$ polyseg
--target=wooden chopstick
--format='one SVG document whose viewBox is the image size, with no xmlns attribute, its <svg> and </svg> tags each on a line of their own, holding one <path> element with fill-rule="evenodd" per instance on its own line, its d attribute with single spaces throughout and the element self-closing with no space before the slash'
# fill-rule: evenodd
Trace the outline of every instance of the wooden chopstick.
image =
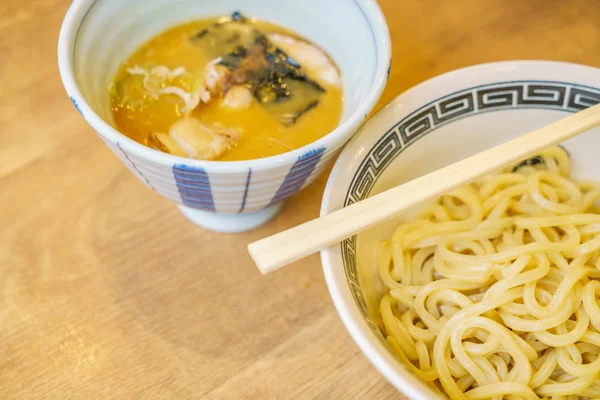
<svg viewBox="0 0 600 400">
<path fill-rule="evenodd" d="M 458 186 L 470 182 L 479 177 L 525 159 L 535 153 L 573 137 L 594 127 L 600 125 L 600 104 L 591 107 L 505 143 L 398 186 L 314 220 L 305 223 L 250 244 L 247 249 L 261 272 L 265 274 L 332 245 L 363 230 L 367 229 L 404 210 L 419 203 L 439 196 Z"/>
</svg>

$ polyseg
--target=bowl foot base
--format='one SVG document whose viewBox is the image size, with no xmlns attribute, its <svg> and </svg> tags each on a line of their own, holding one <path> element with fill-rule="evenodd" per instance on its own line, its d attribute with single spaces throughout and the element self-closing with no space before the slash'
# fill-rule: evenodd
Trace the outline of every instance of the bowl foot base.
<svg viewBox="0 0 600 400">
<path fill-rule="evenodd" d="M 248 213 L 236 214 L 220 214 L 212 212 L 199 210 L 182 205 L 178 206 L 183 215 L 197 225 L 212 231 L 224 233 L 236 233 L 248 231 L 256 228 L 264 224 L 276 216 L 285 204 L 282 202 L 258 211 Z"/>
</svg>

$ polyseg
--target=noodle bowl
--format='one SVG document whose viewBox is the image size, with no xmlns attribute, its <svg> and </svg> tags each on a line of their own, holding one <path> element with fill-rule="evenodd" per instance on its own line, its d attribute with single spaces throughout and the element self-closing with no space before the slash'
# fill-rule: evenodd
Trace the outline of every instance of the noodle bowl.
<svg viewBox="0 0 600 400">
<path fill-rule="evenodd" d="M 600 128 L 583 134 L 522 163 L 456 189 L 437 200 L 420 205 L 321 252 L 326 281 L 334 303 L 348 331 L 372 364 L 409 400 L 452 399 L 599 399 L 600 277 L 599 260 L 600 237 L 598 149 L 600 145 Z M 553 62 L 502 62 L 471 67 L 439 76 L 405 92 L 371 118 L 341 154 L 326 186 L 321 213 L 328 213 L 448 165 L 557 120 L 600 99 L 600 69 Z"/>
</svg>

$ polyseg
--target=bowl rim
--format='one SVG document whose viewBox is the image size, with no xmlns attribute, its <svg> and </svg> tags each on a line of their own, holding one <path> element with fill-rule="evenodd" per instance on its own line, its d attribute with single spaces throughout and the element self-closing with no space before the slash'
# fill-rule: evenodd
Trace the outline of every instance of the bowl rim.
<svg viewBox="0 0 600 400">
<path fill-rule="evenodd" d="M 350 335 L 366 357 L 385 378 L 398 390 L 411 399 L 425 400 L 430 399 L 445 399 L 406 369 L 391 353 L 385 346 L 374 338 L 367 323 L 359 311 L 354 299 L 349 292 L 348 282 L 345 275 L 340 246 L 334 245 L 320 252 L 321 261 L 326 283 L 336 310 Z M 336 161 L 327 181 L 322 200 L 320 214 L 322 216 L 331 212 L 342 205 L 333 204 L 333 193 L 342 190 L 347 191 L 350 184 L 342 186 L 338 182 L 344 174 L 352 173 L 349 167 L 350 160 L 356 159 L 356 146 L 368 137 L 384 131 L 389 128 L 386 124 L 389 112 L 410 95 L 440 82 L 469 74 L 488 73 L 493 70 L 500 71 L 507 68 L 519 68 L 566 67 L 572 70 L 600 72 L 598 68 L 581 64 L 567 62 L 544 60 L 511 60 L 477 64 L 449 71 L 421 82 L 401 93 L 379 110 L 362 126 L 342 152 Z M 410 114 L 412 109 L 405 109 L 403 113 Z M 372 129 L 383 124 L 385 129 Z M 364 160 L 364 154 L 360 154 L 359 160 Z M 416 104 L 416 109 L 424 104 Z"/>
<path fill-rule="evenodd" d="M 197 160 L 176 156 L 152 149 L 129 138 L 115 129 L 95 112 L 86 101 L 79 88 L 75 74 L 72 55 L 75 47 L 79 30 L 88 12 L 97 0 L 80 0 L 72 2 L 66 14 L 61 27 L 58 42 L 58 62 L 61 79 L 68 95 L 79 112 L 98 134 L 113 143 L 117 143 L 124 150 L 136 156 L 156 163 L 163 166 L 171 167 L 176 164 L 201 168 L 209 172 L 224 173 L 246 173 L 249 168 L 254 171 L 258 171 L 285 166 L 296 162 L 298 158 L 312 151 L 324 148 L 328 151 L 334 151 L 350 139 L 349 131 L 355 131 L 364 121 L 379 99 L 386 85 L 392 61 L 390 32 L 384 15 L 376 0 L 351 0 L 362 12 L 372 32 L 376 55 L 376 65 L 372 84 L 354 112 L 333 130 L 319 139 L 300 148 L 281 154 L 258 159 L 239 161 L 219 161 Z"/>
</svg>

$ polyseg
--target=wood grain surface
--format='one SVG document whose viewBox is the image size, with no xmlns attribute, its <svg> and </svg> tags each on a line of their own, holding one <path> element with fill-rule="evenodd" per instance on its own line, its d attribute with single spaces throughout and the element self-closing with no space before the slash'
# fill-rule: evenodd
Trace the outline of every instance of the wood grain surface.
<svg viewBox="0 0 600 400">
<path fill-rule="evenodd" d="M 69 0 L 2 1 L 0 10 L 0 399 L 402 399 L 401 395 L 377 373 L 350 338 L 335 311 L 324 282 L 318 256 L 312 256 L 267 276 L 261 276 L 246 252 L 246 244 L 317 216 L 326 176 L 293 198 L 275 220 L 250 234 L 226 235 L 207 232 L 189 223 L 172 204 L 143 186 L 100 141 L 68 101 L 58 75 L 55 43 Z M 378 107 L 408 88 L 440 73 L 476 63 L 514 59 L 554 59 L 600 66 L 600 2 L 596 0 L 452 0 L 380 0 L 392 33 L 394 61 L 390 81 Z"/>
</svg>

